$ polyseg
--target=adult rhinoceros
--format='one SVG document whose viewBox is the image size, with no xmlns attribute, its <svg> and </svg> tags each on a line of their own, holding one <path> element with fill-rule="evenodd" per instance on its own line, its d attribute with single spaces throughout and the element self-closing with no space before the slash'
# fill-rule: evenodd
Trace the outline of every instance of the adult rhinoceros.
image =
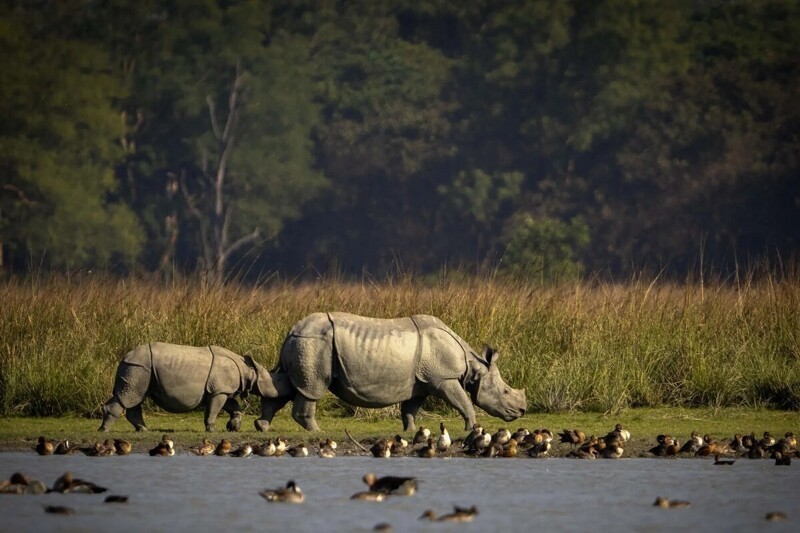
<svg viewBox="0 0 800 533">
<path fill-rule="evenodd" d="M 140 404 L 149 396 L 160 407 L 170 412 L 185 412 L 205 404 L 205 423 L 207 431 L 214 431 L 214 424 L 220 410 L 224 410 L 231 416 L 226 426 L 229 431 L 239 431 L 242 415 L 237 398 L 252 393 L 262 397 L 262 412 L 265 398 L 289 394 L 293 391 L 285 375 L 274 376 L 249 356 L 242 356 L 218 346 L 196 347 L 155 342 L 141 345 L 126 354 L 118 366 L 112 398 L 103 406 L 104 416 L 100 431 L 108 431 L 117 418 L 125 411 L 126 417 L 138 431 L 146 430 Z"/>
<path fill-rule="evenodd" d="M 315 417 L 316 402 L 328 390 L 350 404 L 363 407 L 382 407 L 400 403 L 404 430 L 415 430 L 415 416 L 426 397 L 432 395 L 442 398 L 455 408 L 465 420 L 466 428 L 470 428 L 475 421 L 473 402 L 491 415 L 510 421 L 524 415 L 527 406 L 525 391 L 510 388 L 502 379 L 496 364 L 497 353 L 487 346 L 481 356 L 438 318 L 422 315 L 396 319 L 375 319 L 343 313 L 313 313 L 295 324 L 283 344 L 276 376 L 284 372 L 297 392 L 293 395 L 264 400 L 261 419 L 256 421 L 256 429 L 267 430 L 275 412 L 293 399 L 293 418 L 307 430 L 319 430 Z"/>
</svg>

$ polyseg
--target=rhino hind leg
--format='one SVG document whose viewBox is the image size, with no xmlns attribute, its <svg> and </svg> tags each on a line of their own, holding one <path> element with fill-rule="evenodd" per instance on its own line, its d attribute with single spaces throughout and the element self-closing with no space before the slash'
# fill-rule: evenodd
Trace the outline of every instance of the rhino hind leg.
<svg viewBox="0 0 800 533">
<path fill-rule="evenodd" d="M 416 430 L 415 419 L 418 412 L 426 397 L 427 396 L 416 396 L 401 403 L 400 408 L 404 431 L 412 431 Z"/>
<path fill-rule="evenodd" d="M 229 414 L 230 418 L 226 425 L 227 431 L 238 432 L 241 427 L 242 417 L 243 415 L 239 402 L 232 398 L 228 398 L 223 405 L 223 410 Z"/>
<path fill-rule="evenodd" d="M 127 419 L 134 427 L 137 432 L 144 431 L 148 431 L 144 421 L 142 412 L 142 408 L 141 404 L 132 407 L 127 409 L 125 415 Z"/>
<path fill-rule="evenodd" d="M 319 431 L 319 427 L 315 419 L 316 405 L 316 400 L 309 399 L 302 394 L 298 392 L 295 397 L 293 404 L 292 415 L 293 419 L 305 429 L 309 431 Z"/>
</svg>

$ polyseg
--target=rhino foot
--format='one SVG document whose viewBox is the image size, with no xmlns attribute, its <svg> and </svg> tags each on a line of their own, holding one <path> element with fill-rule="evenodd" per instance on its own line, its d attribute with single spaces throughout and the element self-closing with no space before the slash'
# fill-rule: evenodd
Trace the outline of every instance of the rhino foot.
<svg viewBox="0 0 800 533">
<path fill-rule="evenodd" d="M 206 425 L 206 431 L 209 432 L 216 432 L 216 430 L 215 425 L 211 424 L 210 425 Z"/>
<path fill-rule="evenodd" d="M 269 430 L 270 426 L 270 422 L 266 420 L 260 419 L 256 419 L 254 422 L 255 429 L 258 431 L 262 432 L 266 432 Z"/>
<path fill-rule="evenodd" d="M 148 431 L 148 428 L 146 426 L 142 425 L 138 425 L 137 427 L 136 425 L 136 432 L 144 432 Z"/>
<path fill-rule="evenodd" d="M 240 430 L 242 418 L 242 412 L 236 412 L 230 419 L 227 423 L 226 427 L 228 431 L 237 432 Z"/>
</svg>

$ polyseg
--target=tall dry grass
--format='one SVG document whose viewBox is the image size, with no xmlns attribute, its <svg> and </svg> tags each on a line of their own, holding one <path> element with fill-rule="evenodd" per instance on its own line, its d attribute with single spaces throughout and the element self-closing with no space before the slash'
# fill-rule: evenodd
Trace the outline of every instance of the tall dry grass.
<svg viewBox="0 0 800 533">
<path fill-rule="evenodd" d="M 781 279 L 770 275 L 756 282 L 751 275 L 746 282 L 684 285 L 640 280 L 619 284 L 588 282 L 548 287 L 495 278 L 445 279 L 420 284 L 411 279 L 389 282 L 349 282 L 334 278 L 312 283 L 271 282 L 254 288 L 235 284 L 212 289 L 186 280 L 168 287 L 140 280 L 87 279 L 83 280 L 10 281 L 0 286 L 0 414 L 53 415 L 69 412 L 95 415 L 111 393 L 115 368 L 123 353 L 141 343 L 155 340 L 192 345 L 218 344 L 251 355 L 267 367 L 275 363 L 283 338 L 294 322 L 310 312 L 336 310 L 378 317 L 395 317 L 421 313 L 439 316 L 476 349 L 486 342 L 501 350 L 500 367 L 510 385 L 527 387 L 529 409 L 545 411 L 584 410 L 612 412 L 635 406 L 771 406 L 788 409 L 800 409 L 800 275 Z M 338 408 L 330 399 L 320 409 Z"/>
</svg>

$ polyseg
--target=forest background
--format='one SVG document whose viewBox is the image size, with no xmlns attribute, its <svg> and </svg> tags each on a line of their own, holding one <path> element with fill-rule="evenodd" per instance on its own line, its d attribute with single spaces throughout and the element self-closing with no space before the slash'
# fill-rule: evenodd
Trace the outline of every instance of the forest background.
<svg viewBox="0 0 800 533">
<path fill-rule="evenodd" d="M 263 1 L 0 0 L 0 266 L 5 272 L 103 270 L 124 274 L 208 273 L 213 279 L 258 277 L 278 272 L 294 278 L 328 271 L 381 274 L 397 268 L 429 274 L 447 266 L 492 268 L 542 279 L 571 278 L 586 272 L 625 278 L 647 269 L 681 278 L 703 260 L 723 273 L 767 259 L 772 265 L 795 257 L 800 243 L 800 6 L 796 1 L 720 2 L 609 0 L 537 1 Z"/>
</svg>

